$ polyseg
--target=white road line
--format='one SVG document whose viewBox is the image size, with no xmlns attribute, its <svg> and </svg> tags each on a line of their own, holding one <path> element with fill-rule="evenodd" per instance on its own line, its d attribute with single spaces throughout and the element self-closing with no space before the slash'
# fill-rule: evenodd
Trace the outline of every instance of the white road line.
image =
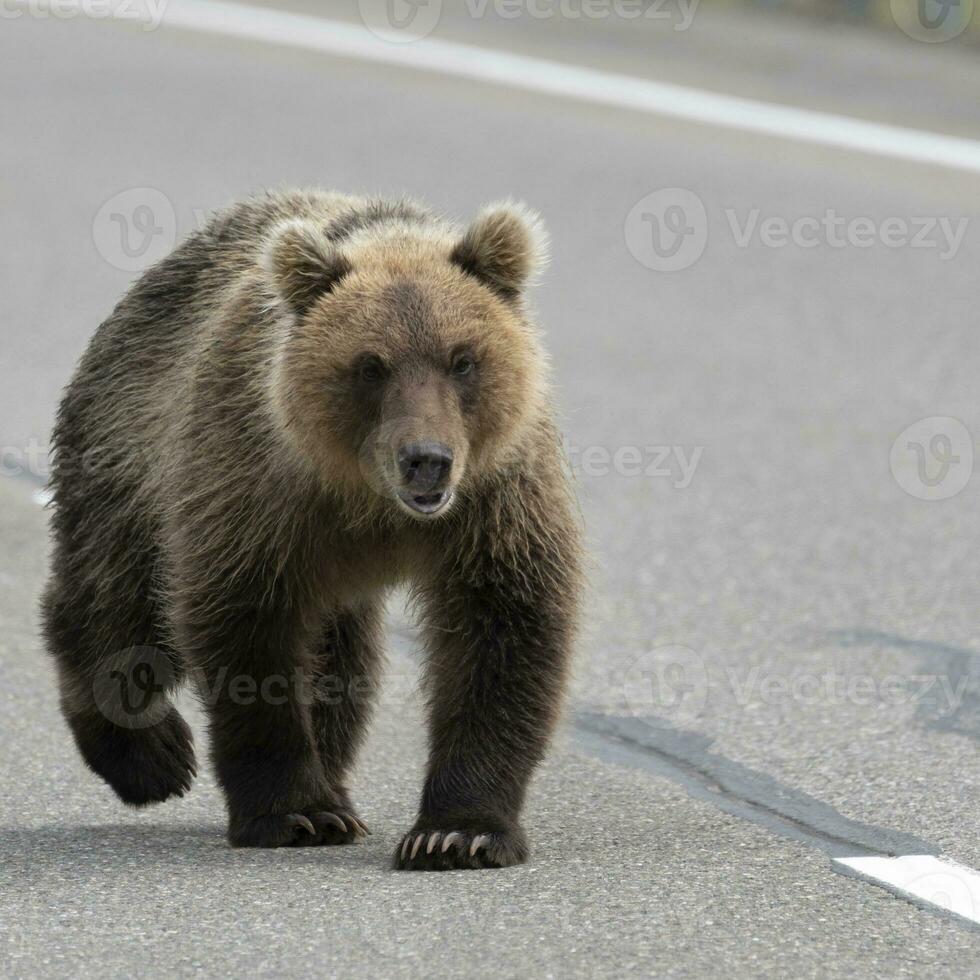
<svg viewBox="0 0 980 980">
<path fill-rule="evenodd" d="M 896 857 L 865 857 L 835 858 L 834 863 L 848 869 L 855 876 L 873 883 L 920 905 L 928 907 L 937 907 L 958 917 L 980 925 L 980 873 L 971 868 L 946 859 L 928 855 L 904 855 Z"/>
<path fill-rule="evenodd" d="M 785 106 L 465 44 L 427 38 L 400 43 L 386 42 L 363 26 L 280 10 L 258 8 L 223 0 L 170 0 L 163 16 L 163 25 L 316 51 L 463 78 L 705 124 L 882 156 L 980 173 L 980 141 L 865 121 L 845 116 Z M 112 4 L 111 17 L 128 21 L 148 0 Z M 34 0 L 14 0 L 12 6 L 25 8 Z M 75 0 L 81 10 L 86 0 Z"/>
</svg>

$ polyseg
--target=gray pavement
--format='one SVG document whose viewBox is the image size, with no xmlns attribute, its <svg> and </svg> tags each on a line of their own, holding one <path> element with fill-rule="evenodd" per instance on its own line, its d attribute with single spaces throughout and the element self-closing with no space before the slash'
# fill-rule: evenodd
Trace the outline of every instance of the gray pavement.
<svg viewBox="0 0 980 980">
<path fill-rule="evenodd" d="M 833 871 L 822 839 L 833 833 L 858 846 L 914 845 L 980 867 L 980 639 L 974 594 L 980 566 L 976 476 L 947 500 L 919 499 L 956 487 L 980 429 L 975 288 L 980 246 L 977 178 L 673 122 L 380 66 L 166 30 L 144 33 L 119 25 L 21 18 L 0 28 L 3 266 L 2 423 L 5 467 L 45 443 L 57 394 L 89 334 L 130 282 L 129 258 L 106 235 L 100 207 L 131 188 L 151 188 L 173 207 L 153 211 L 163 237 L 190 232 L 203 212 L 263 186 L 301 184 L 412 193 L 463 216 L 493 197 L 519 195 L 541 209 L 553 234 L 553 264 L 536 295 L 553 357 L 563 420 L 595 561 L 573 699 L 559 744 L 535 784 L 527 818 L 535 853 L 529 866 L 490 874 L 393 875 L 387 856 L 412 819 L 424 754 L 421 716 L 410 686 L 418 646 L 397 602 L 392 610 L 392 681 L 354 785 L 375 836 L 357 848 L 250 854 L 223 846 L 221 801 L 206 771 L 186 800 L 134 815 L 84 770 L 57 715 L 55 689 L 37 639 L 36 603 L 45 568 L 45 518 L 28 475 L 0 480 L 0 732 L 0 975 L 644 976 L 853 976 L 975 975 L 980 964 L 980 932 Z M 690 190 L 706 208 L 704 254 L 681 271 L 657 272 L 629 217 L 638 201 L 663 187 Z M 760 220 L 836 215 L 872 220 L 872 245 L 738 243 L 754 209 Z M 934 227 L 929 248 L 884 244 L 884 221 L 939 217 L 969 222 L 955 250 Z M 920 479 L 907 445 L 920 444 L 935 475 L 934 434 L 949 436 L 956 461 L 933 490 Z M 871 65 L 886 60 L 896 40 L 862 31 L 834 55 Z M 932 61 L 935 90 L 955 92 L 965 70 L 958 56 Z M 834 74 L 812 73 L 813 101 L 835 107 Z M 906 94 L 897 70 L 885 119 L 901 117 Z M 980 133 L 971 99 L 950 131 Z M 574 60 L 581 47 L 554 34 L 548 54 Z M 712 45 L 699 48 L 692 24 L 687 73 Z"/>
</svg>

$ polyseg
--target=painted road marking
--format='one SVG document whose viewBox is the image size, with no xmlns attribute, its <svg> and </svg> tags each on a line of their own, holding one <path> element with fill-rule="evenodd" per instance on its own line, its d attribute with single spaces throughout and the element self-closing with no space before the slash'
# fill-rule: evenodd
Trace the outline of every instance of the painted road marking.
<svg viewBox="0 0 980 980">
<path fill-rule="evenodd" d="M 980 924 L 980 874 L 973 869 L 944 858 L 930 855 L 903 855 L 895 857 L 867 856 L 834 858 L 833 863 L 847 869 L 850 873 L 915 903 L 928 907 L 935 907 L 973 923 Z"/>
<path fill-rule="evenodd" d="M 161 22 L 167 26 L 287 46 L 458 77 L 530 91 L 791 140 L 824 145 L 892 158 L 980 173 L 980 141 L 890 125 L 728 95 L 456 42 L 424 38 L 401 44 L 383 41 L 364 26 L 281 10 L 263 9 L 224 0 L 170 0 Z M 117 20 L 134 20 L 127 4 L 111 6 L 110 15 Z M 34 0 L 12 0 L 11 9 L 26 8 Z M 82 8 L 84 0 L 62 0 L 62 6 Z"/>
</svg>

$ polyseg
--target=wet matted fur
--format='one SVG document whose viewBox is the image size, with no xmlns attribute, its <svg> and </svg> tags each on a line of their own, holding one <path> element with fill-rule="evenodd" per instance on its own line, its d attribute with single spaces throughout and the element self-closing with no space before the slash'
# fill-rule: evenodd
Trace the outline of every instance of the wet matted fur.
<svg viewBox="0 0 980 980">
<path fill-rule="evenodd" d="M 46 641 L 58 667 L 64 713 L 85 761 L 128 803 L 140 806 L 184 794 L 195 772 L 192 736 L 168 696 L 188 676 L 206 695 L 214 768 L 227 800 L 230 842 L 237 846 L 346 843 L 366 831 L 347 794 L 346 779 L 365 728 L 380 667 L 382 607 L 387 590 L 408 583 L 425 632 L 430 755 L 418 818 L 394 854 L 401 868 L 500 867 L 525 860 L 529 849 L 519 819 L 529 778 L 544 752 L 559 711 L 573 638 L 580 585 L 579 532 L 548 397 L 546 363 L 523 296 L 545 247 L 538 219 L 525 208 L 509 203 L 488 207 L 462 230 L 417 205 L 306 191 L 268 194 L 223 211 L 141 278 L 97 331 L 65 394 L 55 428 L 53 571 L 43 605 Z"/>
</svg>

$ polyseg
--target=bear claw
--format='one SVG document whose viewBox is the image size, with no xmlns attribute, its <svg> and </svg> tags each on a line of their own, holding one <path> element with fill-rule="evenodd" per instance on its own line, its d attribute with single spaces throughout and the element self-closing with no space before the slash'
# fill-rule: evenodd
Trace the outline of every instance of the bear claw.
<svg viewBox="0 0 980 980">
<path fill-rule="evenodd" d="M 406 834 L 395 853 L 394 868 L 404 870 L 443 870 L 489 868 L 499 868 L 521 863 L 527 858 L 528 850 L 522 833 L 505 831 L 479 832 L 430 830 L 416 831 Z"/>
<path fill-rule="evenodd" d="M 343 833 L 347 833 L 347 826 L 342 819 L 332 812 L 324 811 L 317 814 L 317 816 L 320 820 L 337 828 Z"/>
<path fill-rule="evenodd" d="M 308 818 L 301 814 L 291 814 L 288 819 L 294 826 L 298 826 L 304 829 L 311 835 L 315 835 L 316 831 L 314 826 Z"/>
<path fill-rule="evenodd" d="M 366 837 L 370 832 L 367 827 L 358 817 L 346 810 L 338 811 L 319 811 L 311 815 L 311 819 L 316 828 L 315 839 L 305 843 L 324 845 L 350 844 L 361 838 Z"/>
<path fill-rule="evenodd" d="M 233 825 L 229 832 L 230 841 L 234 847 L 277 847 L 349 844 L 370 833 L 361 820 L 348 812 L 317 811 L 310 813 L 293 813 L 263 816 L 239 822 Z"/>
<path fill-rule="evenodd" d="M 254 847 L 271 848 L 297 845 L 313 841 L 317 834 L 315 826 L 309 818 L 300 812 L 287 814 L 262 816 L 233 823 L 229 830 L 229 840 L 233 847 Z"/>
</svg>

